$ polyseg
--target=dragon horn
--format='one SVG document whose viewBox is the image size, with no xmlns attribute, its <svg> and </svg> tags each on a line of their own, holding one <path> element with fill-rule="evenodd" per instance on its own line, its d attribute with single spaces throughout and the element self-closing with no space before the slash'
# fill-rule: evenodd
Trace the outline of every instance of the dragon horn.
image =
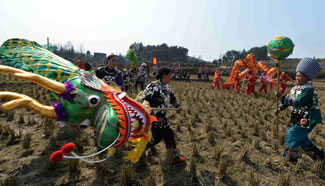
<svg viewBox="0 0 325 186">
<path fill-rule="evenodd" d="M 26 95 L 20 94 L 13 92 L 7 92 L 3 91 L 5 92 L 0 92 L 0 99 L 4 98 L 13 99 L 13 100 L 7 102 L 1 105 L 0 106 L 0 110 L 9 111 L 19 108 L 24 107 L 29 109 L 36 113 L 49 118 L 53 118 L 54 119 L 58 117 L 53 106 L 50 106 L 44 105 L 38 102 L 34 99 Z"/>
<path fill-rule="evenodd" d="M 3 65 L 0 65 L 0 72 L 4 73 L 8 73 L 12 74 L 16 77 L 20 79 L 30 81 L 40 85 L 47 89 L 57 93 L 60 94 L 64 93 L 66 88 L 64 84 L 48 78 L 43 76 L 22 70 L 15 68 Z"/>
</svg>

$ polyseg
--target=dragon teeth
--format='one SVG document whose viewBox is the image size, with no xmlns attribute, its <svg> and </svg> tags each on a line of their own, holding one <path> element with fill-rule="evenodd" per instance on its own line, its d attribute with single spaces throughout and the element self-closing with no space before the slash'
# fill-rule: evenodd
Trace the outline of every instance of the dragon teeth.
<svg viewBox="0 0 325 186">
<path fill-rule="evenodd" d="M 126 95 L 126 93 L 124 92 L 121 93 L 116 96 L 120 99 L 124 98 Z"/>
</svg>

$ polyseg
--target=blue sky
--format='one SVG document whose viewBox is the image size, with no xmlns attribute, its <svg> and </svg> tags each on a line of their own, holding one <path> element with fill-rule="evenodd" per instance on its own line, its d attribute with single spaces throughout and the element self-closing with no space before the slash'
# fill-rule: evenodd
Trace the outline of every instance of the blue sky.
<svg viewBox="0 0 325 186">
<path fill-rule="evenodd" d="M 265 45 L 273 38 L 277 36 L 287 36 L 293 40 L 295 47 L 292 57 L 310 57 L 325 58 L 325 19 L 325 0 L 190 0 L 108 0 L 104 1 L 94 0 L 89 1 L 75 0 L 57 0 L 53 1 L 41 0 L 0 0 L 0 43 L 9 38 L 18 37 L 36 41 L 42 44 L 46 44 L 46 37 L 50 36 L 50 43 L 61 44 L 72 41 L 77 49 L 83 43 L 83 48 L 92 52 L 119 53 L 125 54 L 129 46 L 134 42 L 141 42 L 146 45 L 155 45 L 163 43 L 182 46 L 189 49 L 189 55 L 201 56 L 206 60 L 212 60 L 220 57 L 220 54 L 232 49 L 239 50 Z"/>
</svg>

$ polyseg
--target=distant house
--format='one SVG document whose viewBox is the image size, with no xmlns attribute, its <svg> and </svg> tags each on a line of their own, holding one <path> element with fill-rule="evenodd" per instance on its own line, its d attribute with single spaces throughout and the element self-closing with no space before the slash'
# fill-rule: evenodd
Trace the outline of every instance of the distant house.
<svg viewBox="0 0 325 186">
<path fill-rule="evenodd" d="M 94 60 L 100 62 L 104 62 L 106 57 L 106 54 L 104 53 L 94 53 Z"/>
</svg>

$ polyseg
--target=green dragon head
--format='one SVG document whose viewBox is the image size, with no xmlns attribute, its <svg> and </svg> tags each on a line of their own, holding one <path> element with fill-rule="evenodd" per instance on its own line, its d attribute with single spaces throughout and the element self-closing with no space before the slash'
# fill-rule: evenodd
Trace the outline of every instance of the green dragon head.
<svg viewBox="0 0 325 186">
<path fill-rule="evenodd" d="M 23 107 L 29 108 L 35 112 L 47 117 L 55 118 L 59 121 L 64 121 L 68 125 L 84 127 L 90 125 L 96 128 L 96 135 L 99 147 L 111 147 L 116 148 L 121 146 L 131 139 L 144 137 L 147 142 L 150 131 L 150 126 L 153 119 L 143 105 L 128 97 L 125 92 L 121 92 L 113 87 L 105 83 L 90 72 L 79 71 L 79 76 L 65 83 L 61 83 L 40 75 L 10 67 L 4 65 L 0 65 L 0 72 L 11 73 L 18 78 L 31 81 L 41 85 L 48 89 L 57 93 L 60 101 L 55 103 L 51 106 L 42 105 L 35 100 L 25 95 L 18 94 L 13 92 L 0 92 L 0 98 L 8 98 L 17 100 L 0 105 L 0 109 L 5 110 L 12 110 L 16 108 Z"/>
<path fill-rule="evenodd" d="M 147 133 L 150 126 L 151 118 L 149 114 L 141 104 L 130 98 L 123 92 L 121 92 L 103 82 L 93 74 L 81 71 L 80 72 L 80 77 L 64 83 L 66 88 L 64 93 L 59 95 L 59 103 L 54 104 L 55 110 L 58 117 L 57 119 L 65 122 L 70 125 L 78 125 L 82 127 L 88 126 L 90 124 L 96 128 L 96 135 L 98 139 L 98 146 L 105 147 L 113 143 L 118 138 L 117 143 L 113 146 L 117 147 L 126 143 L 130 137 L 138 138 Z"/>
<path fill-rule="evenodd" d="M 8 98 L 13 100 L 0 105 L 0 109 L 9 111 L 18 108 L 25 107 L 37 113 L 49 118 L 55 118 L 59 121 L 62 121 L 69 125 L 85 127 L 84 126 L 92 125 L 96 130 L 95 134 L 98 140 L 98 145 L 102 147 L 109 147 L 116 148 L 130 141 L 137 146 L 134 150 L 135 153 L 129 153 L 127 160 L 137 161 L 141 155 L 150 137 L 150 125 L 153 119 L 141 104 L 130 98 L 126 94 L 113 86 L 108 85 L 98 78 L 92 73 L 79 70 L 77 66 L 45 49 L 36 42 L 18 38 L 6 40 L 0 47 L 0 64 L 0 73 L 10 73 L 18 78 L 36 83 L 44 87 L 57 95 L 58 101 L 51 106 L 41 104 L 31 97 L 13 92 L 4 91 L 0 92 L 0 98 Z"/>
</svg>

